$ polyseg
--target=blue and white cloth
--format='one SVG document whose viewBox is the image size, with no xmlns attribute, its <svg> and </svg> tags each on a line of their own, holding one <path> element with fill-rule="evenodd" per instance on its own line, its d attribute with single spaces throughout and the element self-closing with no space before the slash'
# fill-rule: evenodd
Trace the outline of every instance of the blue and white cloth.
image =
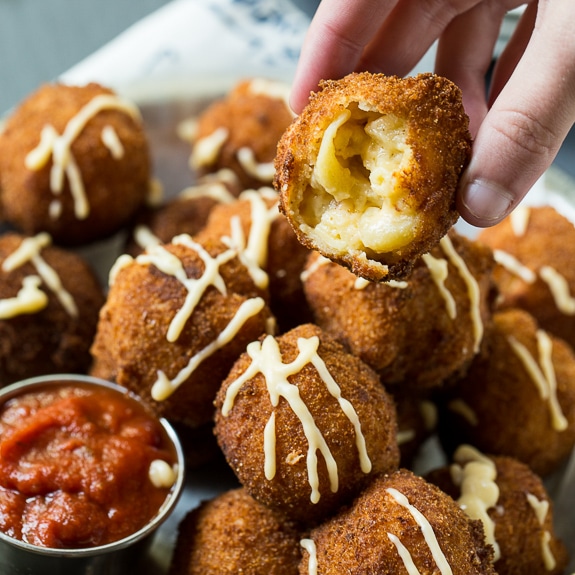
<svg viewBox="0 0 575 575">
<path fill-rule="evenodd" d="M 169 97 L 192 90 L 194 94 L 216 87 L 223 88 L 248 75 L 265 77 L 289 82 L 293 76 L 305 33 L 309 25 L 309 16 L 288 0 L 175 0 L 162 8 L 135 24 L 115 39 L 62 75 L 61 81 L 80 84 L 94 80 L 139 99 Z"/>
</svg>

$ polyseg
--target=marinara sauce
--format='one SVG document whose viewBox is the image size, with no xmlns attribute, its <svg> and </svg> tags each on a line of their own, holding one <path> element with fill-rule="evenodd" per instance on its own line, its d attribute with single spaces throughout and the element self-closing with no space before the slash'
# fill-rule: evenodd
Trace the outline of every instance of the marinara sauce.
<svg viewBox="0 0 575 575">
<path fill-rule="evenodd" d="M 162 425 L 135 399 L 114 389 L 87 384 L 64 381 L 54 384 L 48 384 L 8 400 L 0 408 L 0 530 L 10 536 L 38 546 L 56 548 L 86 548 L 107 544 L 130 535 L 146 525 L 157 513 L 169 494 L 177 458 L 174 447 Z M 164 473 L 154 474 L 159 467 Z"/>
</svg>

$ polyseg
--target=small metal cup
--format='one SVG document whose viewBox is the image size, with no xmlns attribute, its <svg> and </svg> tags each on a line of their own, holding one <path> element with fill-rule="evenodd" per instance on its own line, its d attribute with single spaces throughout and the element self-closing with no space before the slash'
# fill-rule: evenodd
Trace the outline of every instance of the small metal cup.
<svg viewBox="0 0 575 575">
<path fill-rule="evenodd" d="M 160 422 L 172 443 L 177 456 L 177 477 L 170 494 L 158 512 L 146 526 L 125 538 L 105 545 L 82 549 L 60 549 L 35 546 L 8 536 L 0 531 L 0 575 L 124 575 L 141 571 L 139 567 L 147 562 L 147 554 L 155 532 L 173 511 L 184 487 L 185 460 L 182 448 L 177 435 L 169 423 L 163 417 Z M 0 406 L 10 399 L 48 385 L 75 382 L 109 388 L 134 397 L 125 389 L 110 382 L 87 376 L 68 374 L 59 374 L 28 379 L 8 386 L 0 390 Z"/>
</svg>

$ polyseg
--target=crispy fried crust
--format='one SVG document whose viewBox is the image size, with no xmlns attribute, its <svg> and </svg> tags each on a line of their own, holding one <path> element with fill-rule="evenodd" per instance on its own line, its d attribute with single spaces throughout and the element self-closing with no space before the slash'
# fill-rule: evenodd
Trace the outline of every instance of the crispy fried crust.
<svg viewBox="0 0 575 575">
<path fill-rule="evenodd" d="M 300 116 L 286 131 L 278 146 L 274 184 L 281 195 L 281 206 L 303 244 L 348 267 L 356 274 L 372 280 L 383 280 L 406 277 L 418 256 L 430 250 L 457 220 L 455 193 L 460 175 L 469 158 L 471 139 L 459 89 L 446 79 L 430 74 L 402 79 L 364 72 L 347 76 L 341 80 L 324 82 Z"/>
<path fill-rule="evenodd" d="M 376 478 L 350 507 L 311 532 L 310 537 L 314 542 L 317 550 L 317 572 L 323 575 L 358 575 L 382 573 L 406 573 L 407 568 L 389 534 L 397 538 L 400 544 L 408 551 L 420 573 L 440 573 L 439 569 L 421 529 L 410 512 L 396 501 L 387 490 L 391 488 L 399 492 L 426 518 L 437 540 L 439 546 L 454 575 L 495 575 L 490 561 L 492 554 L 491 548 L 485 545 L 481 523 L 470 521 L 454 500 L 432 484 L 404 469 L 390 475 Z M 300 575 L 309 575 L 309 553 L 305 551 L 300 567 Z"/>
<path fill-rule="evenodd" d="M 73 317 L 65 309 L 55 293 L 42 282 L 40 289 L 49 297 L 47 306 L 36 313 L 18 315 L 12 318 L 0 320 L 0 386 L 29 377 L 53 373 L 84 373 L 90 368 L 91 358 L 89 351 L 96 329 L 100 309 L 104 303 L 104 293 L 92 269 L 82 257 L 68 250 L 54 246 L 48 246 L 41 250 L 41 257 L 56 273 L 65 289 L 72 297 L 78 309 L 78 317 Z M 37 266 L 27 263 L 11 271 L 0 270 L 0 299 L 14 298 L 21 287 L 25 277 L 38 274 Z M 7 233 L 0 240 L 0 265 L 20 246 L 25 237 L 14 233 Z"/>
<path fill-rule="evenodd" d="M 141 396 L 156 413 L 180 424 L 195 428 L 210 422 L 213 414 L 213 400 L 218 389 L 233 363 L 248 343 L 266 332 L 266 321 L 272 316 L 267 306 L 246 321 L 231 341 L 201 362 L 172 395 L 160 402 L 151 398 L 151 389 L 161 369 L 171 379 L 187 366 L 191 358 L 216 340 L 235 315 L 241 304 L 251 297 L 267 297 L 266 293 L 256 288 L 246 270 L 236 257 L 221 266 L 220 272 L 227 288 L 226 294 L 211 286 L 206 289 L 176 341 L 169 342 L 166 336 L 170 322 L 184 304 L 187 292 L 184 286 L 173 276 L 167 275 L 151 264 L 140 264 L 135 261 L 120 269 L 110 289 L 106 303 L 102 309 L 92 352 L 94 358 L 93 375 L 113 380 Z M 201 278 L 206 266 L 197 251 L 182 245 L 167 244 L 165 249 L 180 258 L 188 278 Z M 204 244 L 204 249 L 213 257 L 225 250 L 224 245 L 213 242 Z"/>
<path fill-rule="evenodd" d="M 297 575 L 297 569 L 301 557 L 299 541 L 300 535 L 296 525 L 254 500 L 245 490 L 240 488 L 226 492 L 209 501 L 204 502 L 186 515 L 179 527 L 177 542 L 169 575 L 236 575 L 241 573 L 248 575 Z"/>
<path fill-rule="evenodd" d="M 250 242 L 250 235 L 253 229 L 255 234 L 260 234 L 260 242 L 268 242 L 264 245 L 265 259 L 263 266 L 269 277 L 270 307 L 278 322 L 280 331 L 285 331 L 309 320 L 310 316 L 307 308 L 300 276 L 306 262 L 309 250 L 299 243 L 290 225 L 277 209 L 278 197 L 271 188 L 268 195 L 260 189 L 262 200 L 267 205 L 271 220 L 268 234 L 263 233 L 261 210 L 255 209 L 247 195 L 240 195 L 237 201 L 227 204 L 220 204 L 213 209 L 204 228 L 198 237 L 210 237 L 219 240 L 223 237 L 232 235 L 232 221 L 238 217 L 241 223 L 246 242 Z M 253 222 L 254 213 L 257 219 L 255 226 Z"/>
<path fill-rule="evenodd" d="M 509 268 L 499 264 L 494 271 L 494 277 L 500 292 L 498 303 L 501 308 L 511 308 L 518 307 L 527 311 L 536 318 L 540 326 L 564 340 L 575 348 L 575 324 L 573 310 L 562 311 L 548 284 L 542 278 L 542 270 L 547 266 L 552 268 L 566 283 L 570 294 L 575 294 L 575 269 L 573 263 L 575 240 L 575 225 L 551 206 L 520 206 L 512 215 L 496 226 L 483 230 L 477 238 L 495 250 L 501 250 L 513 256 L 522 265 L 534 273 L 534 282 L 527 282 Z M 523 221 L 526 226 L 523 232 L 518 225 Z"/>
<path fill-rule="evenodd" d="M 440 400 L 443 408 L 438 424 L 441 439 L 448 451 L 454 448 L 453 441 L 470 443 L 485 453 L 511 456 L 527 464 L 539 475 L 545 476 L 558 468 L 571 452 L 575 443 L 575 357 L 570 347 L 560 339 L 551 336 L 551 359 L 556 385 L 556 398 L 567 425 L 563 430 L 554 426 L 550 400 L 543 398 L 536 378 L 530 374 L 519 354 L 513 348 L 512 341 L 517 341 L 525 348 L 545 377 L 546 370 L 537 339 L 538 326 L 533 317 L 523 310 L 510 309 L 494 313 L 492 327 L 485 337 L 485 355 L 477 356 L 463 379 Z"/>
<path fill-rule="evenodd" d="M 256 163 L 273 163 L 277 144 L 284 131 L 291 122 L 293 117 L 284 99 L 255 91 L 251 87 L 252 82 L 259 79 L 241 81 L 224 97 L 211 104 L 198 118 L 198 128 L 194 143 L 213 134 L 218 129 L 227 130 L 227 137 L 215 157 L 208 162 L 203 162 L 195 168 L 199 174 L 213 173 L 223 168 L 231 169 L 238 177 L 244 189 L 255 188 L 272 183 L 267 179 L 263 180 L 249 173 L 238 159 L 238 151 L 243 148 L 252 149 Z M 192 158 L 194 155 L 194 148 L 192 148 Z"/>
<path fill-rule="evenodd" d="M 258 372 L 242 385 L 230 411 L 224 416 L 222 408 L 229 388 L 253 363 L 247 352 L 239 358 L 218 393 L 216 401 L 216 434 L 224 455 L 241 482 L 254 498 L 296 520 L 312 524 L 332 513 L 358 493 L 375 474 L 397 469 L 399 462 L 395 406 L 372 370 L 315 326 L 307 323 L 277 338 L 283 364 L 289 364 L 298 357 L 298 338 L 320 337 L 318 354 L 341 391 L 341 396 L 350 403 L 357 414 L 372 469 L 362 471 L 356 433 L 352 424 L 314 365 L 308 363 L 288 380 L 297 390 L 334 458 L 337 467 L 338 489 L 333 493 L 324 456 L 318 452 L 319 501 L 313 503 L 307 457 L 309 437 L 304 432 L 304 427 L 292 405 L 282 396 L 274 408 L 267 385 L 275 385 Z M 275 446 L 277 472 L 269 480 L 265 474 L 265 428 L 272 415 L 275 419 L 276 439 Z"/>
<path fill-rule="evenodd" d="M 462 259 L 479 287 L 478 307 L 472 305 L 470 288 L 460 272 L 440 245 L 430 252 L 434 259 L 447 265 L 447 276 L 443 285 L 455 300 L 456 316 L 451 318 L 444 297 L 424 260 L 420 258 L 404 284 L 395 284 L 388 282 L 371 282 L 364 286 L 356 284 L 356 277 L 345 268 L 331 262 L 321 265 L 316 254 L 310 256 L 304 290 L 316 323 L 341 342 L 378 372 L 386 385 L 399 386 L 403 389 L 418 390 L 438 388 L 449 378 L 465 370 L 475 355 L 474 342 L 475 335 L 474 310 L 478 313 L 483 327 L 490 322 L 493 292 L 491 273 L 494 264 L 491 249 L 451 231 L 448 236 L 455 250 Z"/>
<path fill-rule="evenodd" d="M 36 171 L 28 169 L 25 164 L 26 155 L 39 144 L 43 128 L 49 123 L 61 135 L 70 120 L 95 97 L 113 91 L 94 83 L 83 86 L 68 86 L 60 84 L 45 84 L 25 99 L 8 120 L 0 140 L 1 203 L 4 218 L 27 234 L 33 234 L 43 231 L 49 232 L 56 243 L 63 245 L 78 245 L 108 236 L 127 224 L 136 211 L 143 205 L 148 193 L 151 165 L 147 140 L 142 126 L 126 113 L 113 109 L 102 110 L 91 119 L 72 143 L 71 150 L 83 182 L 90 210 L 86 219 L 77 219 L 68 177 L 64 177 L 63 190 L 57 197 L 62 203 L 62 213 L 56 218 L 50 215 L 50 207 L 55 197 L 50 186 L 51 159 L 44 167 Z M 112 126 L 124 149 L 124 155 L 116 160 L 102 142 L 102 131 L 107 126 Z"/>
<path fill-rule="evenodd" d="M 489 509 L 488 513 L 495 525 L 494 537 L 500 549 L 500 557 L 494 565 L 498 575 L 531 575 L 535 573 L 562 574 L 567 564 L 567 553 L 563 542 L 555 536 L 553 524 L 553 505 L 542 481 L 528 466 L 513 458 L 502 456 L 489 456 L 496 466 L 496 476 L 495 481 L 499 489 L 499 494 L 496 506 Z M 461 494 L 460 487 L 453 483 L 449 468 L 443 467 L 431 472 L 426 478 L 439 487 L 456 500 Z M 541 524 L 528 497 L 530 495 L 535 498 L 534 501 L 547 502 L 550 506 Z M 542 540 L 546 537 L 545 532 L 550 534 L 549 549 L 555 562 L 555 568 L 546 567 L 543 551 Z"/>
<path fill-rule="evenodd" d="M 278 146 L 274 184 L 281 196 L 281 207 L 303 244 L 348 267 L 357 275 L 374 280 L 383 280 L 406 277 L 418 256 L 430 250 L 456 221 L 455 194 L 459 178 L 470 156 L 471 139 L 459 89 L 446 79 L 430 74 L 402 79 L 379 74 L 355 73 L 340 80 L 323 82 L 298 119 L 287 129 Z M 351 112 L 351 117 L 341 123 L 334 139 L 333 128 Z M 328 150 L 333 141 L 336 154 Z M 362 213 L 362 219 L 348 215 Z"/>
</svg>

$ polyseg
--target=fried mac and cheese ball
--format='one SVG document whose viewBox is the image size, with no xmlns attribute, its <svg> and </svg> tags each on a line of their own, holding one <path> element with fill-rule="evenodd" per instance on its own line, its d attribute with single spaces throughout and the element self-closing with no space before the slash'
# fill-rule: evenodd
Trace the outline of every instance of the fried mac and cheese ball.
<svg viewBox="0 0 575 575">
<path fill-rule="evenodd" d="M 397 429 L 395 406 L 374 372 L 360 360 L 345 351 L 343 347 L 312 324 L 305 324 L 275 338 L 271 335 L 250 344 L 234 366 L 217 395 L 215 432 L 225 457 L 242 484 L 255 499 L 297 521 L 313 524 L 351 500 L 377 474 L 396 470 L 399 464 L 399 450 L 396 437 Z"/>
<path fill-rule="evenodd" d="M 281 207 L 293 226 L 301 242 L 325 256 L 350 268 L 355 274 L 373 280 L 399 279 L 407 275 L 417 257 L 429 251 L 457 220 L 455 194 L 459 179 L 470 155 L 471 139 L 459 89 L 446 79 L 428 73 L 403 79 L 365 72 L 351 74 L 340 80 L 323 82 L 302 113 L 287 129 L 278 146 L 274 184 L 281 197 Z"/>
<path fill-rule="evenodd" d="M 425 477 L 456 500 L 471 518 L 482 520 L 487 541 L 494 549 L 494 567 L 499 575 L 531 575 L 535 573 L 546 573 L 550 575 L 559 575 L 564 572 L 568 558 L 564 543 L 555 535 L 553 504 L 540 477 L 526 465 L 511 457 L 486 455 L 468 445 L 462 445 L 456 450 L 452 464 L 434 470 Z"/>
<path fill-rule="evenodd" d="M 434 485 L 402 468 L 392 474 L 376 477 L 350 506 L 312 530 L 305 544 L 305 549 L 300 567 L 300 575 L 319 573 L 323 575 L 350 575 L 411 573 L 467 575 L 496 575 L 491 563 L 492 551 L 485 541 L 481 522 L 471 520 L 453 499 Z"/>
<path fill-rule="evenodd" d="M 258 190 L 246 190 L 241 193 L 236 201 L 217 205 L 211 212 L 207 222 L 198 237 L 229 238 L 237 243 L 243 244 L 243 257 L 248 258 L 266 274 L 265 283 L 269 286 L 270 298 L 270 307 L 277 320 L 280 331 L 284 331 L 310 320 L 300 277 L 310 251 L 299 243 L 290 225 L 279 211 L 277 194 L 272 188 L 263 187 Z"/>
<path fill-rule="evenodd" d="M 256 286 L 234 250 L 216 242 L 197 243 L 188 234 L 175 237 L 170 244 L 152 246 L 135 258 L 121 256 L 113 269 L 107 300 L 101 312 L 92 352 L 94 358 L 93 375 L 112 380 L 136 393 L 158 414 L 177 424 L 193 429 L 212 422 L 213 401 L 221 383 L 246 345 L 267 331 L 271 314 L 267 305 L 267 293 Z"/>
<path fill-rule="evenodd" d="M 107 237 L 125 226 L 146 201 L 150 189 L 151 167 L 150 151 L 139 110 L 134 103 L 118 96 L 111 90 L 94 82 L 83 86 L 45 84 L 27 97 L 10 115 L 0 139 L 0 201 L 4 219 L 23 232 L 31 235 L 44 231 L 51 235 L 55 244 L 70 246 L 84 244 Z"/>
<path fill-rule="evenodd" d="M 486 325 L 490 322 L 493 291 L 491 272 L 494 264 L 491 250 L 451 230 L 430 253 L 418 259 L 410 276 L 405 281 L 371 282 L 358 278 L 347 269 L 317 254 L 310 256 L 304 275 L 304 291 L 315 322 L 378 372 L 383 382 L 391 389 L 428 390 L 440 388 L 445 381 L 464 371 L 480 349 Z"/>
<path fill-rule="evenodd" d="M 301 558 L 300 535 L 297 525 L 252 498 L 244 488 L 226 491 L 210 500 L 203 502 L 187 514 L 179 525 L 177 541 L 169 575 L 298 575 L 298 566 Z"/>
<path fill-rule="evenodd" d="M 498 263 L 493 275 L 500 293 L 498 303 L 500 308 L 523 308 L 536 318 L 542 328 L 563 339 L 575 349 L 575 269 L 573 265 L 575 240 L 575 225 L 550 205 L 533 206 L 521 205 L 501 223 L 481 231 L 477 239 L 493 249 Z"/>
<path fill-rule="evenodd" d="M 244 189 L 270 185 L 274 174 L 274 160 L 277 144 L 284 131 L 293 119 L 293 115 L 287 103 L 288 86 L 283 83 L 262 78 L 251 78 L 239 82 L 223 97 L 215 101 L 197 117 L 197 129 L 192 142 L 190 165 L 195 172 L 200 175 L 214 172 L 224 168 L 232 170 L 236 174 Z"/>
<path fill-rule="evenodd" d="M 570 455 L 575 445 L 575 356 L 570 346 L 540 328 L 535 320 L 529 313 L 519 309 L 510 309 L 494 313 L 492 325 L 486 334 L 484 352 L 476 357 L 463 377 L 439 399 L 441 408 L 438 423 L 439 436 L 448 451 L 453 450 L 453 441 L 469 443 L 487 454 L 512 456 L 528 465 L 539 475 L 544 477 L 556 470 Z"/>
<path fill-rule="evenodd" d="M 25 236 L 14 233 L 5 233 L 0 239 L 0 387 L 30 377 L 54 373 L 86 373 L 91 365 L 90 347 L 96 331 L 99 311 L 105 300 L 104 293 L 90 264 L 76 252 L 52 245 L 50 235 L 43 233 L 33 236 Z"/>
</svg>

